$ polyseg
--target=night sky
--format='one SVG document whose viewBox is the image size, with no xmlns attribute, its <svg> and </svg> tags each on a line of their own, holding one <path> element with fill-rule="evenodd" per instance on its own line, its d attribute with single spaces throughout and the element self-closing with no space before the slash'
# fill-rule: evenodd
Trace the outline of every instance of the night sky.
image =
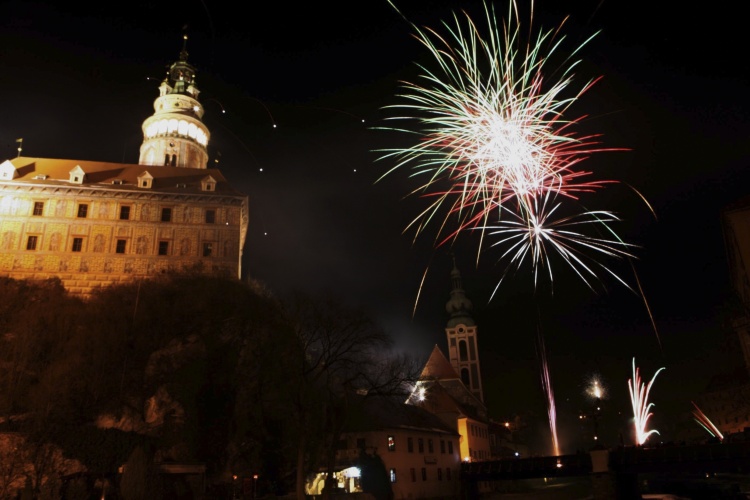
<svg viewBox="0 0 750 500">
<path fill-rule="evenodd" d="M 376 182 L 393 164 L 379 160 L 379 149 L 408 144 L 409 137 L 377 129 L 395 112 L 384 107 L 396 104 L 401 80 L 418 81 L 415 62 L 429 60 L 409 25 L 386 0 L 293 5 L 283 2 L 242 5 L 204 0 L 183 2 L 71 3 L 16 1 L 0 3 L 0 153 L 5 159 L 17 155 L 15 139 L 23 137 L 23 156 L 137 163 L 142 121 L 149 116 L 167 65 L 177 58 L 187 26 L 189 61 L 198 68 L 197 82 L 211 135 L 209 154 L 235 188 L 249 194 L 251 217 L 243 271 L 281 293 L 294 289 L 334 293 L 371 311 L 393 335 L 397 347 L 424 359 L 436 343 L 445 350 L 445 303 L 449 297 L 450 247 L 435 247 L 432 234 L 401 233 L 426 203 L 407 194 L 418 185 L 405 168 Z M 610 262 L 614 271 L 644 294 L 633 293 L 606 275 L 590 289 L 562 266 L 556 268 L 554 288 L 534 287 L 528 268 L 506 279 L 490 301 L 502 271 L 492 250 L 477 256 L 475 236 L 462 237 L 453 250 L 478 322 L 486 397 L 491 411 L 498 419 L 528 411 L 545 414 L 536 339 L 544 338 L 559 413 L 570 415 L 588 404 L 583 392 L 591 377 L 598 374 L 609 389 L 607 412 L 630 411 L 627 386 L 633 356 L 647 381 L 659 367 L 665 367 L 653 386 L 654 424 L 668 440 L 674 423 L 684 415 L 712 375 L 728 368 L 720 312 L 728 297 L 728 272 L 720 220 L 720 209 L 749 192 L 750 129 L 744 27 L 741 14 L 700 4 L 673 9 L 629 2 L 583 1 L 537 1 L 534 26 L 552 29 L 564 21 L 565 46 L 572 50 L 594 33 L 600 33 L 579 52 L 575 84 L 602 77 L 570 110 L 583 116 L 580 132 L 601 134 L 602 146 L 624 150 L 593 154 L 583 167 L 595 177 L 619 182 L 585 201 L 592 208 L 614 211 L 623 219 L 617 234 L 637 247 L 635 262 Z M 478 22 L 483 14 L 481 1 L 409 1 L 397 6 L 411 23 L 437 28 L 462 7 Z M 413 315 L 420 283 L 426 270 L 425 284 Z M 653 214 L 635 192 L 649 201 Z"/>
</svg>

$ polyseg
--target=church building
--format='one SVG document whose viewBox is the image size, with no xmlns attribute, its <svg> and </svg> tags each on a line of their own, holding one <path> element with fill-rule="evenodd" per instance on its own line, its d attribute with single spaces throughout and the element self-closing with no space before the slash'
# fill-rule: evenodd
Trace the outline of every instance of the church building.
<svg viewBox="0 0 750 500">
<path fill-rule="evenodd" d="M 248 226 L 248 197 L 233 188 L 217 168 L 208 168 L 209 131 L 202 121 L 204 109 L 200 102 L 195 69 L 188 61 L 186 35 L 178 60 L 170 65 L 154 102 L 154 113 L 142 123 L 143 138 L 138 165 L 71 159 L 32 158 L 20 156 L 0 163 L 0 275 L 16 279 L 40 279 L 59 278 L 69 292 L 86 296 L 98 287 L 151 277 L 163 273 L 188 271 L 240 278 L 242 257 Z"/>
</svg>

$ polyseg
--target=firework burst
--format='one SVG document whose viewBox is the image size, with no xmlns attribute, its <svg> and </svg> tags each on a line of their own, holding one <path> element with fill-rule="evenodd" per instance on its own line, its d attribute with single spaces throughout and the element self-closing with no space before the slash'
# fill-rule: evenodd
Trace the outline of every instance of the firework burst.
<svg viewBox="0 0 750 500">
<path fill-rule="evenodd" d="M 663 367 L 657 370 L 649 383 L 646 386 L 641 380 L 639 368 L 635 366 L 635 358 L 633 358 L 632 366 L 633 368 L 633 378 L 628 380 L 628 384 L 634 416 L 634 425 L 636 436 L 636 445 L 643 445 L 652 434 L 660 434 L 657 430 L 646 430 L 648 421 L 652 415 L 651 409 L 654 405 L 648 401 L 649 394 L 653 384 L 658 374 L 664 369 Z"/>
<path fill-rule="evenodd" d="M 692 402 L 694 408 L 693 412 L 694 420 L 702 427 L 713 437 L 715 437 L 722 441 L 724 440 L 724 436 L 721 432 L 709 418 L 703 412 L 697 405 L 696 403 Z"/>
<path fill-rule="evenodd" d="M 395 163 L 381 178 L 404 168 L 410 168 L 412 177 L 423 179 L 423 183 L 411 193 L 427 199 L 427 205 L 404 230 L 414 230 L 416 239 L 430 225 L 438 224 L 436 239 L 437 246 L 453 241 L 467 229 L 481 232 L 479 250 L 485 249 L 487 236 L 500 236 L 494 246 L 513 241 L 516 252 L 506 252 L 515 264 L 522 262 L 522 255 L 530 255 L 530 263 L 535 266 L 549 263 L 545 249 L 559 253 L 580 277 L 596 275 L 571 249 L 570 243 L 608 255 L 629 256 L 623 243 L 607 224 L 618 219 L 609 213 L 585 211 L 579 218 L 604 226 L 608 237 L 591 238 L 571 232 L 557 230 L 564 220 L 551 222 L 550 217 L 563 200 L 578 200 L 579 194 L 597 191 L 614 180 L 589 180 L 590 172 L 575 168 L 592 153 L 608 150 L 599 146 L 597 135 L 577 136 L 572 129 L 583 117 L 569 119 L 565 117 L 570 107 L 598 79 L 593 79 L 573 90 L 573 71 L 578 63 L 574 56 L 595 34 L 565 57 L 563 66 L 548 72 L 560 76 L 554 79 L 544 78 L 552 57 L 559 58 L 565 36 L 560 36 L 562 24 L 555 30 L 541 31 L 527 40 L 521 33 L 521 18 L 516 3 L 511 0 L 504 23 L 499 24 L 495 9 L 485 3 L 485 19 L 489 35 L 483 37 L 479 26 L 466 14 L 453 16 L 454 26 L 444 22 L 445 36 L 433 29 L 413 26 L 416 39 L 426 47 L 436 67 L 432 69 L 419 64 L 421 83 L 403 82 L 402 103 L 387 107 L 405 113 L 390 119 L 419 124 L 415 129 L 392 127 L 386 129 L 413 134 L 419 138 L 413 146 L 383 151 L 383 158 Z M 558 201 L 550 208 L 550 196 Z M 504 227 L 505 218 L 510 218 L 509 227 Z"/>
</svg>

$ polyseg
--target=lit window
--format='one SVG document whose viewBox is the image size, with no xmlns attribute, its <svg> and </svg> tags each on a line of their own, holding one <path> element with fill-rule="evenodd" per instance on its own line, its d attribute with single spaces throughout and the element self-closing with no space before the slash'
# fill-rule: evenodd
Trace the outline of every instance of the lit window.
<svg viewBox="0 0 750 500">
<path fill-rule="evenodd" d="M 391 468 L 389 473 L 390 477 L 390 481 L 391 483 L 395 483 L 396 481 L 396 470 L 395 468 Z"/>
<path fill-rule="evenodd" d="M 28 250 L 36 250 L 38 237 L 34 235 L 35 236 L 28 236 L 26 248 Z"/>
<path fill-rule="evenodd" d="M 85 218 L 87 217 L 88 205 L 86 204 L 79 204 L 78 207 L 77 217 L 80 218 Z"/>
<path fill-rule="evenodd" d="M 215 214 L 216 216 L 215 210 L 206 210 L 205 213 L 205 222 L 211 224 L 215 222 Z"/>
<path fill-rule="evenodd" d="M 118 239 L 116 242 L 116 253 L 120 254 L 124 254 L 126 250 L 126 240 L 122 239 Z"/>
<path fill-rule="evenodd" d="M 130 213 L 131 207 L 126 205 L 120 207 L 120 211 L 119 218 L 121 220 L 129 220 L 130 218 Z"/>
<path fill-rule="evenodd" d="M 391 451 L 395 451 L 395 440 L 394 436 L 390 435 L 389 435 L 387 439 L 388 439 L 388 450 Z"/>
<path fill-rule="evenodd" d="M 169 242 L 167 241 L 159 241 L 158 246 L 158 255 L 168 255 Z"/>
<path fill-rule="evenodd" d="M 74 252 L 81 252 L 82 248 L 83 238 L 75 238 L 73 239 L 72 250 Z"/>
<path fill-rule="evenodd" d="M 170 222 L 172 217 L 172 209 L 170 208 L 162 208 L 161 215 L 161 221 L 164 222 Z"/>
<path fill-rule="evenodd" d="M 204 242 L 203 245 L 203 255 L 204 257 L 208 257 L 212 256 L 212 250 L 213 244 L 210 242 Z"/>
<path fill-rule="evenodd" d="M 43 214 L 44 202 L 34 202 L 33 215 L 36 216 L 42 216 Z"/>
</svg>

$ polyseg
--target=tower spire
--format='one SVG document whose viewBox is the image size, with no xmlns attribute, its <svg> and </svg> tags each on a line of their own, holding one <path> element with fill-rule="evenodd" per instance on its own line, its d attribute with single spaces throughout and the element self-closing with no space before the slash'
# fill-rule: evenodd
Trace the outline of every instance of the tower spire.
<svg viewBox="0 0 750 500">
<path fill-rule="evenodd" d="M 207 147 L 210 136 L 208 129 L 202 121 L 204 110 L 198 99 L 200 93 L 196 85 L 196 68 L 188 62 L 187 42 L 188 36 L 185 30 L 182 35 L 183 41 L 178 60 L 172 63 L 168 68 L 166 76 L 159 87 L 159 95 L 154 102 L 154 114 L 144 121 L 142 127 L 144 138 L 140 148 L 139 165 L 158 165 L 206 169 L 208 162 L 208 154 Z"/>
<path fill-rule="evenodd" d="M 461 275 L 457 266 L 455 256 L 451 253 L 453 267 L 450 274 L 452 287 L 450 293 L 450 297 L 445 306 L 449 316 L 446 329 L 450 362 L 464 384 L 479 400 L 483 402 L 483 394 L 479 355 L 477 340 L 477 326 L 471 314 L 473 307 L 472 302 L 467 298 L 463 287 Z"/>
</svg>

